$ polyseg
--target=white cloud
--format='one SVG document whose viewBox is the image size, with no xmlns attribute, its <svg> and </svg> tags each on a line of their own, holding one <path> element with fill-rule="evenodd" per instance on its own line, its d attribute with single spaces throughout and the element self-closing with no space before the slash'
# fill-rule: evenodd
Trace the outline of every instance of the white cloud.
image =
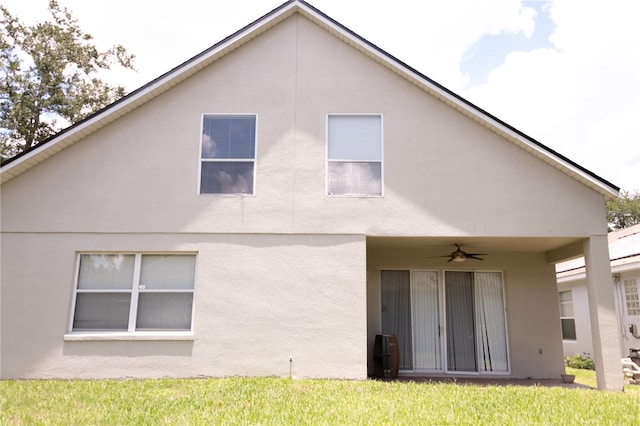
<svg viewBox="0 0 640 426">
<path fill-rule="evenodd" d="M 502 65 L 491 73 L 486 84 L 466 90 L 462 94 L 521 130 L 608 180 L 628 190 L 640 189 L 640 132 L 637 127 L 640 120 L 640 28 L 634 21 L 640 14 L 640 2 L 633 0 L 620 0 L 606 3 L 580 2 L 558 0 L 551 3 L 551 16 L 557 26 L 550 39 L 558 49 L 540 49 L 525 53 L 511 53 Z"/>
<path fill-rule="evenodd" d="M 483 35 L 507 32 L 514 34 L 521 33 L 528 37 L 533 30 L 535 11 L 522 5 L 519 0 L 469 0 L 424 2 L 413 0 L 379 1 L 362 0 L 352 1 L 318 0 L 315 4 L 332 17 L 394 56 L 454 91 L 459 90 L 468 83 L 468 78 L 460 72 L 460 61 L 464 53 Z"/>
<path fill-rule="evenodd" d="M 504 32 L 530 34 L 533 28 L 534 9 L 523 6 L 519 0 L 467 0 L 432 2 L 424 2 L 413 0 L 312 0 L 311 4 L 365 38 L 454 91 L 459 90 L 469 81 L 459 70 L 460 57 L 483 35 Z M 70 9 L 84 30 L 94 35 L 96 43 L 103 48 L 119 42 L 137 56 L 136 65 L 138 72 L 116 71 L 108 74 L 109 81 L 124 83 L 129 90 L 133 90 L 174 67 L 280 5 L 285 0 L 183 0 L 179 2 L 159 2 L 155 0 L 112 0 L 108 2 L 88 2 L 84 0 L 59 0 L 60 4 Z M 30 21 L 46 18 L 48 0 L 4 0 L 3 4 L 16 16 Z"/>
</svg>

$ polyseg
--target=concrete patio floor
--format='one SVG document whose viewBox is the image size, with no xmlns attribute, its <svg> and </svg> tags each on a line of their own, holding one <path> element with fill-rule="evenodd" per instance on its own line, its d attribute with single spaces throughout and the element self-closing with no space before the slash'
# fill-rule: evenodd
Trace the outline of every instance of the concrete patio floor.
<svg viewBox="0 0 640 426">
<path fill-rule="evenodd" d="M 384 381 L 421 382 L 453 383 L 480 386 L 529 386 L 552 387 L 556 387 L 580 389 L 591 389 L 595 390 L 596 388 L 577 383 L 566 383 L 559 379 L 528 379 L 506 378 L 455 377 L 432 377 L 408 375 L 401 375 L 397 378 L 393 378 L 375 379 Z"/>
</svg>

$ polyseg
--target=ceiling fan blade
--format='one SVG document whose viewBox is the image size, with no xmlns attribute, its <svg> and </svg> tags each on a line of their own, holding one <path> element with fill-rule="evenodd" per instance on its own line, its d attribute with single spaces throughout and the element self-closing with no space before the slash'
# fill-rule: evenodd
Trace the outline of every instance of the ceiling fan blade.
<svg viewBox="0 0 640 426">
<path fill-rule="evenodd" d="M 462 262 L 466 259 L 485 260 L 476 256 L 484 256 L 489 255 L 484 253 L 467 253 L 461 249 L 461 244 L 453 244 L 456 246 L 456 250 L 449 255 L 437 256 L 429 257 L 432 258 L 450 258 L 446 261 L 449 262 L 454 261 L 458 262 Z"/>
<path fill-rule="evenodd" d="M 477 258 L 475 254 L 468 254 L 467 253 L 466 258 L 471 259 L 477 260 L 481 260 L 481 261 L 485 259 L 483 259 L 478 257 Z"/>
</svg>

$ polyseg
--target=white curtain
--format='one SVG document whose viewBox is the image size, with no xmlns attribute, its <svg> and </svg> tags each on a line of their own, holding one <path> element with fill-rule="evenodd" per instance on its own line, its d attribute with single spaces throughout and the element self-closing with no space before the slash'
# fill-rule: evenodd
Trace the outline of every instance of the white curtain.
<svg viewBox="0 0 640 426">
<path fill-rule="evenodd" d="M 110 290 L 121 289 L 131 290 L 133 282 L 135 255 L 109 254 L 84 254 L 80 256 L 80 266 L 78 284 L 78 289 Z"/>
<path fill-rule="evenodd" d="M 76 305 L 74 315 L 73 330 L 113 330 L 126 331 L 128 327 L 131 293 L 78 293 L 76 297 Z"/>
<path fill-rule="evenodd" d="M 193 300 L 193 294 L 187 293 L 141 293 L 139 296 L 136 330 L 189 330 L 191 327 L 191 316 Z"/>
<path fill-rule="evenodd" d="M 372 161 L 382 161 L 382 117 L 379 115 L 332 115 L 328 117 L 328 159 L 333 160 Z"/>
<path fill-rule="evenodd" d="M 508 361 L 506 339 L 506 330 L 504 314 L 504 306 L 502 276 L 500 272 L 476 272 L 474 276 L 476 308 L 476 338 L 478 350 L 478 369 L 482 372 L 508 372 Z"/>
<path fill-rule="evenodd" d="M 148 255 L 144 254 L 141 260 L 140 291 L 137 309 L 137 315 L 136 330 L 189 330 L 191 326 L 191 321 L 195 275 L 195 255 Z"/>
<path fill-rule="evenodd" d="M 141 268 L 140 285 L 143 285 L 145 289 L 193 289 L 195 278 L 195 255 L 146 255 L 142 255 Z"/>
<path fill-rule="evenodd" d="M 439 324 L 438 281 L 438 273 L 434 271 L 411 271 L 411 289 L 413 321 L 414 361 L 416 369 L 422 369 L 437 370 L 441 368 L 441 354 Z"/>
</svg>

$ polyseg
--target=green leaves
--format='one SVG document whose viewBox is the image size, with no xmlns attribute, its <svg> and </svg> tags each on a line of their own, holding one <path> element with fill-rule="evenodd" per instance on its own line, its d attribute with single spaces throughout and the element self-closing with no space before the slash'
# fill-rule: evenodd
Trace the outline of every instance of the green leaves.
<svg viewBox="0 0 640 426">
<path fill-rule="evenodd" d="M 61 127 L 58 123 L 73 124 L 114 101 L 124 95 L 124 87 L 108 85 L 96 76 L 97 72 L 117 65 L 132 70 L 134 56 L 129 54 L 123 46 L 115 45 L 105 51 L 100 51 L 91 43 L 92 35 L 82 32 L 77 22 L 66 8 L 61 8 L 55 0 L 50 0 L 49 5 L 51 20 L 27 26 L 19 22 L 4 6 L 0 7 L 0 158 L 6 159 L 43 141 L 59 131 Z"/>
<path fill-rule="evenodd" d="M 622 191 L 620 197 L 616 199 L 607 202 L 606 209 L 606 219 L 611 230 L 617 230 L 629 227 L 640 223 L 640 193 L 638 192 L 633 193 Z"/>
</svg>

